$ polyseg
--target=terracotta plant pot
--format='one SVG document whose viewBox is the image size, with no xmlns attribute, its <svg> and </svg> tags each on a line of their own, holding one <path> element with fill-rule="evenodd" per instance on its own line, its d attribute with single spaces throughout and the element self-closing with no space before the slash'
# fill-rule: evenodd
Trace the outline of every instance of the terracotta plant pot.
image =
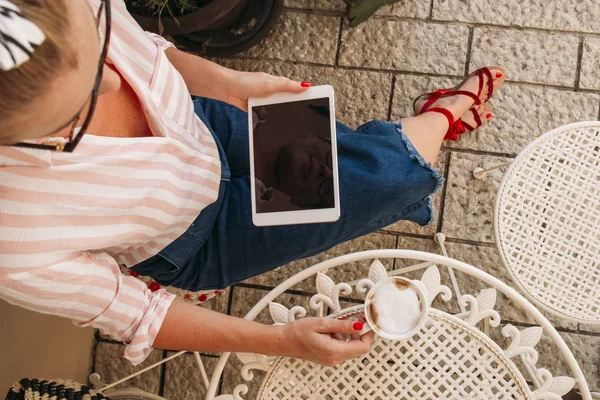
<svg viewBox="0 0 600 400">
<path fill-rule="evenodd" d="M 171 36 L 172 35 L 182 35 L 194 32 L 207 31 L 213 31 L 227 28 L 236 22 L 245 9 L 249 0 L 215 0 L 191 13 L 173 18 L 164 11 L 159 24 L 159 17 L 149 17 L 135 14 L 131 14 L 144 30 Z M 162 24 L 163 29 L 161 33 L 160 24 Z"/>
</svg>

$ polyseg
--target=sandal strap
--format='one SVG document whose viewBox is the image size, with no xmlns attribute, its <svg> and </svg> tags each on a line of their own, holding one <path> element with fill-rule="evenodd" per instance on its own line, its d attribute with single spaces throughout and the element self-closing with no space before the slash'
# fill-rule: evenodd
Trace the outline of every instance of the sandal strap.
<svg viewBox="0 0 600 400">
<path fill-rule="evenodd" d="M 493 94 L 493 78 L 491 72 L 488 67 L 483 67 L 478 70 L 478 74 L 480 82 L 480 85 L 483 85 L 483 82 L 484 74 L 486 78 L 487 76 L 487 81 L 488 93 L 485 102 L 489 101 Z"/>
<path fill-rule="evenodd" d="M 472 132 L 477 128 L 475 127 L 474 127 L 467 123 L 463 121 L 462 120 L 462 124 L 466 129 L 467 131 Z"/>
<path fill-rule="evenodd" d="M 421 108 L 420 114 L 428 110 L 430 106 L 441 98 L 445 97 L 449 97 L 457 95 L 463 95 L 469 97 L 473 100 L 475 105 L 481 104 L 481 100 L 480 100 L 479 96 L 471 92 L 463 90 L 440 89 L 431 93 L 429 98 Z"/>
<path fill-rule="evenodd" d="M 443 114 L 447 119 L 449 124 L 449 127 L 452 127 L 454 124 L 454 117 L 452 113 L 448 110 L 443 108 L 431 108 L 424 111 L 423 112 L 423 113 L 428 112 L 434 112 Z"/>
<path fill-rule="evenodd" d="M 478 112 L 472 108 L 471 110 L 470 110 L 476 122 L 476 127 L 480 127 L 483 124 Z"/>
<path fill-rule="evenodd" d="M 474 118 L 476 123 L 475 127 L 474 127 L 467 123 L 463 121 L 462 122 L 463 126 L 470 132 L 474 131 L 474 130 L 482 125 L 482 123 L 481 119 L 479 115 L 475 109 L 471 108 L 470 111 L 472 114 Z"/>
<path fill-rule="evenodd" d="M 483 73 L 481 70 L 477 70 L 476 72 L 478 77 L 478 89 L 477 96 L 480 100 L 483 87 L 484 84 L 483 79 Z"/>
</svg>

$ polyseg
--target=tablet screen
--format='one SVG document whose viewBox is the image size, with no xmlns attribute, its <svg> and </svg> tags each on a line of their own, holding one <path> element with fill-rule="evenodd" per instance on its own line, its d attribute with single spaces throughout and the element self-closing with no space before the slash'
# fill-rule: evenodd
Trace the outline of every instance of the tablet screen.
<svg viewBox="0 0 600 400">
<path fill-rule="evenodd" d="M 307 100 L 260 106 L 255 106 L 251 109 L 252 114 L 255 180 L 256 213 L 263 213 L 334 208 L 335 190 L 333 180 L 333 164 L 329 98 L 319 98 Z"/>
</svg>

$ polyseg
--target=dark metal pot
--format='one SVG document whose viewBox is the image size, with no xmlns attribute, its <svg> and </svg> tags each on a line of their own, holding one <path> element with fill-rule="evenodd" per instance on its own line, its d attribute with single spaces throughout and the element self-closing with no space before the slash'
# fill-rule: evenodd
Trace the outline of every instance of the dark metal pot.
<svg viewBox="0 0 600 400">
<path fill-rule="evenodd" d="M 260 42 L 268 35 L 275 25 L 283 11 L 284 0 L 253 0 L 248 3 L 235 23 L 224 29 L 205 31 L 198 31 L 186 34 L 172 36 L 180 49 L 206 56 L 230 56 L 247 50 Z"/>
<path fill-rule="evenodd" d="M 139 24 L 145 30 L 166 35 L 182 35 L 194 32 L 222 30 L 229 27 L 237 21 L 245 9 L 250 0 L 215 0 L 210 3 L 188 14 L 177 17 L 176 19 L 169 16 L 162 15 L 160 19 L 164 30 L 160 32 L 158 17 L 149 17 L 133 14 L 132 15 Z"/>
</svg>

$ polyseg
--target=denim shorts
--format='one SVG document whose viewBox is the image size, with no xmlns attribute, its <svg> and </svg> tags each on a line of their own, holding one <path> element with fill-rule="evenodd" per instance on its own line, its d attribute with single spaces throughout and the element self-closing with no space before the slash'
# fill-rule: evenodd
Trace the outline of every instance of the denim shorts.
<svg viewBox="0 0 600 400">
<path fill-rule="evenodd" d="M 195 111 L 213 134 L 221 156 L 222 174 L 218 200 L 201 211 L 194 222 L 185 233 L 152 258 L 132 267 L 138 273 L 152 277 L 161 284 L 192 290 L 221 289 L 295 260 L 315 255 L 343 242 L 378 230 L 400 220 L 408 220 L 423 225 L 429 224 L 433 218 L 431 195 L 441 187 L 443 179 L 417 152 L 402 131 L 402 124 L 378 121 L 371 121 L 354 130 L 337 122 L 337 139 L 340 187 L 341 217 L 337 222 L 273 227 L 257 227 L 252 224 L 247 113 L 225 103 L 209 99 L 194 97 Z"/>
</svg>

